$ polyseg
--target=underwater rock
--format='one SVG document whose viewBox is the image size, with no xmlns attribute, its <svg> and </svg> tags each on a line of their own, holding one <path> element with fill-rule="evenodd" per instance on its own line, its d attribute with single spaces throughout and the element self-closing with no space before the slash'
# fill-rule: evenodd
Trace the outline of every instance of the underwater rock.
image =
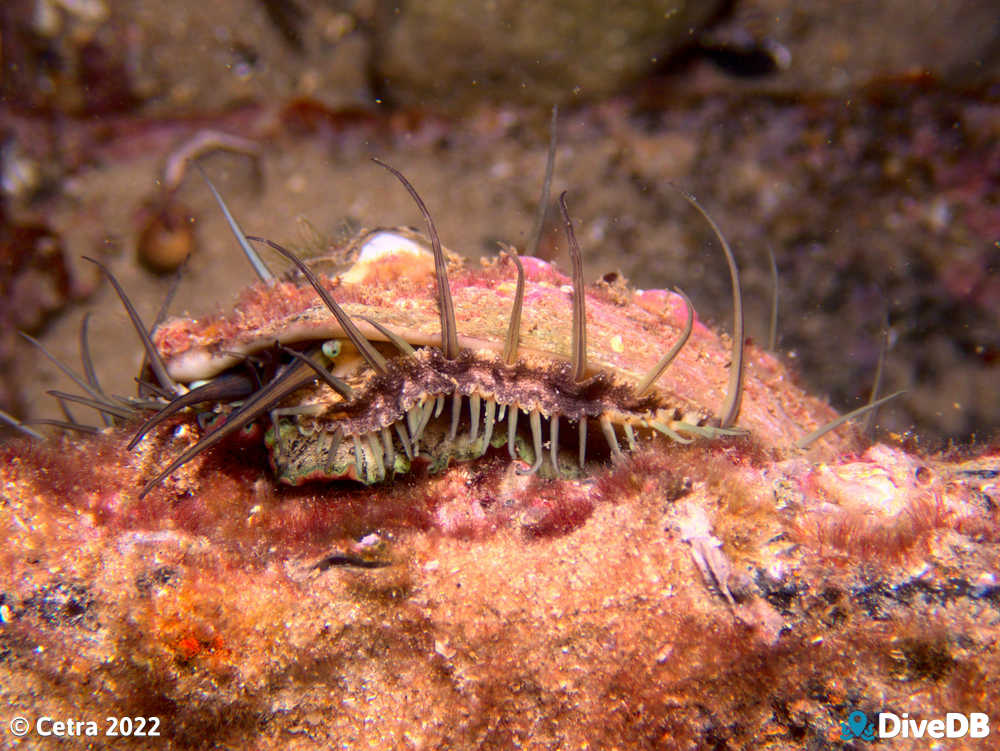
<svg viewBox="0 0 1000 751">
<path fill-rule="evenodd" d="M 368 487 L 319 484 L 298 488 L 276 488 L 249 448 L 206 454 L 188 467 L 182 496 L 156 492 L 137 502 L 136 489 L 154 450 L 133 456 L 124 450 L 127 434 L 115 429 L 93 438 L 5 444 L 3 451 L 2 645 L 7 675 L 0 690 L 11 714 L 100 719 L 110 715 L 160 717 L 160 748 L 302 748 L 344 743 L 353 748 L 552 748 L 582 745 L 673 749 L 767 744 L 774 749 L 828 747 L 851 711 L 891 711 L 926 718 L 1000 707 L 1000 653 L 995 636 L 1000 610 L 997 491 L 1000 457 L 994 449 L 973 460 L 918 458 L 882 444 L 853 459 L 819 465 L 803 457 L 773 463 L 735 447 L 646 449 L 587 481 L 520 477 L 506 460 L 458 464 L 439 475 Z M 713 540 L 712 582 L 693 557 L 693 539 Z"/>
<path fill-rule="evenodd" d="M 461 111 L 484 101 L 545 104 L 601 99 L 638 80 L 674 52 L 690 43 L 695 31 L 712 17 L 723 3 L 656 0 L 645 2 L 594 2 L 578 0 L 572 3 L 527 2 L 504 0 L 500 2 L 421 2 L 398 7 L 387 5 L 376 19 L 373 65 L 390 98 L 402 104 L 415 107 L 432 100 L 436 106 Z"/>
</svg>

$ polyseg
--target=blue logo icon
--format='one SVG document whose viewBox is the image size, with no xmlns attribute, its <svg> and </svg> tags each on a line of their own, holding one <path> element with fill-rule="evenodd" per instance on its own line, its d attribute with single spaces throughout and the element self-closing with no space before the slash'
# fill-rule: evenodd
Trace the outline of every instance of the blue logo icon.
<svg viewBox="0 0 1000 751">
<path fill-rule="evenodd" d="M 875 737 L 874 730 L 874 723 L 869 723 L 867 717 L 863 711 L 855 710 L 848 715 L 847 721 L 841 721 L 841 740 L 848 741 L 856 738 L 868 741 L 874 741 Z"/>
</svg>

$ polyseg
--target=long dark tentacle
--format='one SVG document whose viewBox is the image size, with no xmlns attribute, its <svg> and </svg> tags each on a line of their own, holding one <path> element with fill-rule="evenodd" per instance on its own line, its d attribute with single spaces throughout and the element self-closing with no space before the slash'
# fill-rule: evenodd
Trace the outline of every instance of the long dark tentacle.
<svg viewBox="0 0 1000 751">
<path fill-rule="evenodd" d="M 662 374 L 684 346 L 690 336 L 693 327 L 694 313 L 693 306 L 688 296 L 679 288 L 674 289 L 681 295 L 686 305 L 687 315 L 685 327 L 680 337 L 666 354 L 649 371 L 636 388 L 637 395 L 642 396 Z"/>
<path fill-rule="evenodd" d="M 249 243 L 248 238 L 244 233 L 229 210 L 226 204 L 217 190 L 198 163 L 193 163 L 207 184 L 222 212 L 235 238 L 260 279 L 266 282 L 272 282 L 275 277 L 261 257 Z"/>
<path fill-rule="evenodd" d="M 184 259 L 172 275 L 169 284 L 167 292 L 158 310 L 153 322 L 149 330 L 151 338 L 166 319 L 168 314 L 169 308 L 179 290 L 180 284 L 183 279 L 191 257 L 190 253 Z"/>
<path fill-rule="evenodd" d="M 149 330 L 150 338 L 153 338 L 158 329 L 166 319 L 170 305 L 178 291 L 191 257 L 191 252 L 183 260 L 180 265 L 172 275 L 167 292 Z M 149 391 L 149 384 L 142 382 L 138 393 L 139 397 L 145 397 L 154 392 Z M 139 379 L 145 372 L 149 364 L 148 357 L 144 354 L 139 369 Z"/>
<path fill-rule="evenodd" d="M 184 452 L 148 483 L 139 494 L 139 498 L 143 497 L 169 475 L 204 451 L 266 413 L 284 398 L 316 379 L 316 374 L 308 363 L 296 361 L 292 365 L 274 379 L 265 387 L 258 391 L 237 410 L 228 416 L 224 423 L 204 436 L 193 446 Z"/>
<path fill-rule="evenodd" d="M 770 315 L 768 334 L 768 351 L 775 352 L 777 341 L 778 313 L 779 309 L 779 294 L 780 290 L 777 264 L 773 249 L 769 243 L 767 247 L 771 277 L 772 287 L 772 301 Z"/>
<path fill-rule="evenodd" d="M 145 392 L 155 395 L 162 399 L 169 400 L 173 397 L 171 394 L 157 385 L 138 376 L 133 379 L 141 391 L 140 393 Z"/>
<path fill-rule="evenodd" d="M 553 104 L 550 126 L 550 134 L 545 171 L 541 195 L 539 201 L 534 224 L 528 249 L 528 255 L 533 256 L 537 255 L 548 207 L 552 180 L 554 171 L 557 143 L 558 106 Z"/>
<path fill-rule="evenodd" d="M 442 334 L 442 351 L 447 359 L 452 360 L 458 356 L 459 352 L 455 314 L 447 273 L 446 262 L 438 235 L 434 223 L 426 206 L 413 186 L 399 171 L 378 159 L 373 157 L 373 161 L 389 171 L 402 183 L 416 203 L 427 225 L 434 257 L 438 297 Z"/>
<path fill-rule="evenodd" d="M 0 421 L 32 438 L 39 440 L 44 440 L 44 436 L 26 425 L 25 423 L 0 409 Z M 65 427 L 73 428 L 73 426 L 67 423 Z M 59 420 L 54 422 L 60 422 L 60 427 L 64 426 Z"/>
<path fill-rule="evenodd" d="M 53 419 L 40 418 L 27 421 L 24 425 L 43 425 L 50 426 L 65 430 L 81 433 L 88 435 L 94 435 L 100 433 L 100 429 L 94 426 L 72 422 Z M 36 436 L 38 434 L 31 430 L 31 435 Z"/>
<path fill-rule="evenodd" d="M 901 390 L 867 404 L 830 421 L 811 433 L 799 439 L 795 444 L 795 448 L 804 449 L 826 434 L 842 424 L 879 407 L 883 404 L 905 393 L 905 390 Z"/>
<path fill-rule="evenodd" d="M 248 236 L 249 240 L 256 242 L 264 242 L 297 266 L 313 287 L 324 303 L 337 319 L 345 333 L 371 368 L 381 374 L 386 374 L 386 360 L 361 332 L 346 313 L 332 297 L 321 283 L 316 275 L 303 261 L 290 251 L 271 240 L 254 236 Z"/>
<path fill-rule="evenodd" d="M 84 315 L 81 323 L 79 341 L 80 355 L 85 377 L 92 388 L 100 395 L 105 396 L 99 382 L 89 349 L 88 334 L 89 319 L 91 314 L 89 312 Z M 111 426 L 113 422 L 112 416 L 102 411 L 101 415 L 104 422 L 105 426 Z"/>
<path fill-rule="evenodd" d="M 517 272 L 517 279 L 515 292 L 508 329 L 505 340 L 503 355 L 503 360 L 508 366 L 515 363 L 520 333 L 520 328 L 523 306 L 525 283 L 524 267 L 521 261 L 514 252 L 509 252 L 508 255 L 516 266 Z"/>
<path fill-rule="evenodd" d="M 130 300 L 117 280 L 104 263 L 84 255 L 84 259 L 96 265 L 109 280 L 119 297 L 129 316 L 132 323 L 142 342 L 151 367 L 160 385 L 175 394 L 179 394 L 179 389 L 168 373 L 166 367 L 140 317 Z"/>
<path fill-rule="evenodd" d="M 413 356 L 417 351 L 404 339 L 400 336 L 375 320 L 366 316 L 357 316 L 368 323 L 377 330 L 405 356 Z"/>
<path fill-rule="evenodd" d="M 73 394 L 56 390 L 49 390 L 46 393 L 54 398 L 80 404 L 91 408 L 102 413 L 105 413 L 124 420 L 128 420 L 135 417 L 135 410 L 129 408 L 116 405 L 108 400 L 94 399 L 85 396 Z"/>
<path fill-rule="evenodd" d="M 227 401 L 245 398 L 252 393 L 255 385 L 251 377 L 244 374 L 223 374 L 205 384 L 174 399 L 151 417 L 138 429 L 126 449 L 131 450 L 154 428 L 172 415 L 187 407 L 210 401 Z"/>
<path fill-rule="evenodd" d="M 47 392 L 58 400 L 68 419 L 65 424 L 75 424 L 65 407 L 65 402 L 69 401 L 82 404 L 98 411 L 103 415 L 110 415 L 119 417 L 123 419 L 132 419 L 135 415 L 135 409 L 127 402 L 117 398 L 113 399 L 81 377 L 57 358 L 39 341 L 27 334 L 19 332 L 22 337 L 37 348 L 68 377 L 90 397 L 67 394 L 60 391 L 53 391 Z M 85 369 L 88 364 L 84 363 Z"/>
<path fill-rule="evenodd" d="M 66 419 L 66 422 L 70 424 L 79 424 L 79 422 L 72 413 L 66 400 L 56 397 L 55 397 L 63 414 Z M 101 416 L 105 416 L 103 412 Z"/>
<path fill-rule="evenodd" d="M 93 388 L 93 387 L 57 358 L 39 341 L 33 337 L 22 332 L 19 332 L 22 337 L 41 351 L 43 355 L 47 358 L 78 386 L 86 392 L 93 400 L 105 403 L 109 403 L 107 397 Z"/>
<path fill-rule="evenodd" d="M 585 378 L 587 365 L 586 356 L 587 344 L 586 327 L 585 294 L 582 264 L 582 258 L 565 201 L 566 191 L 560 195 L 559 201 L 567 236 L 572 267 L 573 299 L 572 356 L 574 380 L 579 383 Z"/>
<path fill-rule="evenodd" d="M 889 323 L 888 310 L 884 310 L 883 323 L 880 333 L 880 346 L 875 375 L 873 380 L 873 384 L 868 403 L 873 403 L 878 400 L 881 387 L 883 373 L 887 355 L 889 342 Z M 872 409 L 867 415 L 862 430 L 868 436 L 873 437 L 877 419 L 878 409 Z"/>
<path fill-rule="evenodd" d="M 681 194 L 702 216 L 709 224 L 716 236 L 725 254 L 730 273 L 733 299 L 733 312 L 734 316 L 731 364 L 729 381 L 726 400 L 721 408 L 720 427 L 726 428 L 732 425 L 738 415 L 742 400 L 744 353 L 744 318 L 742 297 L 738 270 L 734 255 L 725 237 L 715 221 L 701 205 L 695 196 L 670 183 L 671 188 Z"/>
<path fill-rule="evenodd" d="M 353 389 L 343 380 L 333 375 L 317 361 L 312 355 L 294 350 L 283 345 L 281 349 L 294 358 L 310 365 L 316 374 L 337 393 L 345 399 L 352 399 L 354 395 Z"/>
</svg>

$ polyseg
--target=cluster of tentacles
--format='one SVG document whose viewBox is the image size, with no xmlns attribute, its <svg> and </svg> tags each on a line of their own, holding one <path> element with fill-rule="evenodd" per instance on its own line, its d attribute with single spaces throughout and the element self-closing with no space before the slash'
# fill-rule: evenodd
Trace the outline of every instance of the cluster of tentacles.
<svg viewBox="0 0 1000 751">
<path fill-rule="evenodd" d="M 147 490 L 209 446 L 265 414 L 273 420 L 269 438 L 273 462 L 281 480 L 294 484 L 307 480 L 348 478 L 367 483 L 379 482 L 406 471 L 417 456 L 430 463 L 432 472 L 454 461 L 471 460 L 505 444 L 511 457 L 528 459 L 527 473 L 540 470 L 547 454 L 550 469 L 561 475 L 569 471 L 566 462 L 560 463 L 560 418 L 576 423 L 576 466 L 582 470 L 587 462 L 589 423 L 597 424 L 612 458 L 622 457 L 619 435 L 635 450 L 638 430 L 656 431 L 679 443 L 745 433 L 725 425 L 704 425 L 704 416 L 683 414 L 662 404 L 650 391 L 653 384 L 688 340 L 694 312 L 687 297 L 688 321 L 682 336 L 636 387 L 625 385 L 600 372 L 588 376 L 586 357 L 586 319 L 582 261 L 563 196 L 560 201 L 572 258 L 573 299 L 572 362 L 554 363 L 544 371 L 519 364 L 517 352 L 524 293 L 524 271 L 518 257 L 511 255 L 519 275 L 502 358 L 461 351 L 443 251 L 430 213 L 411 184 L 397 170 L 378 162 L 395 175 L 412 195 L 426 221 L 434 258 L 442 345 L 417 349 L 376 321 L 366 319 L 398 352 L 387 358 L 357 327 L 307 264 L 274 241 L 245 236 L 216 192 L 217 197 L 240 243 L 265 281 L 272 277 L 248 242 L 263 242 L 293 263 L 316 291 L 373 375 L 360 391 L 328 372 L 336 353 L 315 346 L 304 351 L 282 348 L 292 358 L 271 381 L 251 395 L 217 428 L 177 458 L 147 485 Z M 313 400 L 282 408 L 281 401 L 313 381 L 330 388 L 340 397 L 332 411 Z M 140 430 L 137 438 L 168 415 L 197 401 L 221 398 L 214 381 L 174 400 Z M 518 423 L 521 412 L 528 418 L 529 439 L 520 438 Z M 469 407 L 468 419 L 459 434 L 465 398 Z M 246 377 L 228 376 L 244 388 Z M 547 453 L 544 449 L 543 425 L 548 427 Z"/>
</svg>

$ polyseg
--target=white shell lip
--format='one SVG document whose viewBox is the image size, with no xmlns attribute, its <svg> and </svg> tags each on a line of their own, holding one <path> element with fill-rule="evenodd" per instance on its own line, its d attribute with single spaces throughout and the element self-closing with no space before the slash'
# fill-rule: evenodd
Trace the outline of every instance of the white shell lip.
<svg viewBox="0 0 1000 751">
<path fill-rule="evenodd" d="M 411 256 L 416 264 L 427 264 L 433 256 L 426 246 L 397 230 L 379 229 L 371 232 L 362 242 L 356 262 L 341 276 L 342 281 L 351 284 L 362 284 L 373 267 L 389 257 Z M 225 353 L 214 351 L 209 347 L 195 347 L 173 356 L 167 362 L 168 373 L 174 380 L 185 383 L 212 377 L 240 362 L 240 355 L 248 355 L 260 349 L 264 342 L 254 340 L 241 345 L 235 344 L 228 346 Z M 340 337 L 344 334 L 332 316 L 327 326 L 318 327 L 304 323 L 297 327 L 293 325 L 280 337 L 282 344 L 320 337 Z M 378 331 L 360 321 L 355 321 L 370 339 L 384 339 Z"/>
<path fill-rule="evenodd" d="M 410 255 L 422 260 L 427 258 L 429 252 L 426 246 L 420 244 L 394 230 L 376 230 L 366 238 L 361 248 L 356 262 L 342 276 L 343 281 L 349 283 L 359 283 L 363 281 L 368 273 L 370 268 L 378 263 L 384 258 L 391 256 Z"/>
<path fill-rule="evenodd" d="M 172 358 L 166 363 L 168 374 L 176 381 L 187 383 L 206 378 L 210 378 L 238 363 L 239 359 L 233 355 L 212 354 L 208 350 L 198 348 L 188 350 Z"/>
</svg>

